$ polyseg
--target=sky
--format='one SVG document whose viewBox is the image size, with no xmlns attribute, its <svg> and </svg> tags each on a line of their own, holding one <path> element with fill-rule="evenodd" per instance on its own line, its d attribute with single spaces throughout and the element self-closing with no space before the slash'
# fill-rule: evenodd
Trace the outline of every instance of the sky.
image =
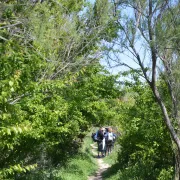
<svg viewBox="0 0 180 180">
<path fill-rule="evenodd" d="M 122 53 L 118 53 L 118 59 L 132 67 L 136 69 L 141 67 L 133 60 L 134 58 L 134 56 L 127 50 L 126 50 Z M 138 52 L 141 58 L 143 58 L 144 62 L 144 63 L 147 67 L 149 64 L 148 65 L 149 56 L 147 51 L 145 55 L 145 46 L 143 46 L 143 40 L 139 39 L 135 44 L 136 51 Z M 118 66 L 111 68 L 109 66 L 107 62 L 106 57 L 103 57 L 100 62 L 101 62 L 102 65 L 105 66 L 108 71 L 113 74 L 117 74 L 121 71 L 126 71 L 130 69 L 124 66 Z M 123 12 L 122 10 L 121 12 L 129 17 L 133 17 L 134 15 L 134 10 L 133 12 L 132 8 L 124 8 Z M 89 2 L 93 3 L 96 1 L 94 0 L 89 0 Z M 120 48 L 118 46 L 114 46 L 115 50 L 116 49 Z M 111 57 L 113 58 L 115 57 L 112 52 L 111 55 Z M 116 64 L 111 61 L 111 64 L 114 65 Z M 111 60 L 109 59 L 108 59 L 109 61 Z"/>
</svg>

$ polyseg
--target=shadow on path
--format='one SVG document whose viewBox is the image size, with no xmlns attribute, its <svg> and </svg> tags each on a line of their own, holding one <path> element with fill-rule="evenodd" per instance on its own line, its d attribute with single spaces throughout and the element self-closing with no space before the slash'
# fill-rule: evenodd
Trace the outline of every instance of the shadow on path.
<svg viewBox="0 0 180 180">
<path fill-rule="evenodd" d="M 102 173 L 106 171 L 110 166 L 108 164 L 104 163 L 103 158 L 97 158 L 97 147 L 95 145 L 96 143 L 92 144 L 91 145 L 92 149 L 93 157 L 97 159 L 98 167 L 98 169 L 95 175 L 94 176 L 90 176 L 89 175 L 88 180 L 102 180 Z"/>
</svg>

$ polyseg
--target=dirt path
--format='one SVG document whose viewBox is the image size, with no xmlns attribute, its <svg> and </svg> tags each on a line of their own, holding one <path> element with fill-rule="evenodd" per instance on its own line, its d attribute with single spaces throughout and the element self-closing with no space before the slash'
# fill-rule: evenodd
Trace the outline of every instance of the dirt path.
<svg viewBox="0 0 180 180">
<path fill-rule="evenodd" d="M 89 175 L 88 180 L 102 180 L 102 173 L 107 170 L 110 166 L 108 164 L 104 163 L 103 159 L 101 158 L 97 158 L 98 168 L 98 169 L 95 175 L 94 176 L 90 176 Z M 91 144 L 93 155 L 97 156 L 97 147 L 95 145 L 96 143 L 92 144 Z"/>
</svg>

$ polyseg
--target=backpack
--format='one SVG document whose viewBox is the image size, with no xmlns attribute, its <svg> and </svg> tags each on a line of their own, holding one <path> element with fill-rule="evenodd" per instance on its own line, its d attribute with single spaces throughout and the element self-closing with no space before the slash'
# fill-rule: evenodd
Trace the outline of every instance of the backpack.
<svg viewBox="0 0 180 180">
<path fill-rule="evenodd" d="M 97 136 L 97 141 L 100 142 L 103 140 L 104 136 L 105 135 L 101 132 L 103 131 L 98 131 Z"/>
<path fill-rule="evenodd" d="M 108 140 L 109 141 L 113 141 L 114 139 L 113 133 L 111 132 L 112 133 L 108 133 L 107 141 Z"/>
<path fill-rule="evenodd" d="M 94 142 L 97 142 L 97 139 L 95 137 L 96 133 L 92 133 L 91 137 Z"/>
<path fill-rule="evenodd" d="M 96 138 L 96 133 L 92 133 L 92 135 L 91 136 L 94 142 L 101 142 L 103 140 L 104 136 L 102 132 L 100 131 L 97 132 L 97 136 Z"/>
</svg>

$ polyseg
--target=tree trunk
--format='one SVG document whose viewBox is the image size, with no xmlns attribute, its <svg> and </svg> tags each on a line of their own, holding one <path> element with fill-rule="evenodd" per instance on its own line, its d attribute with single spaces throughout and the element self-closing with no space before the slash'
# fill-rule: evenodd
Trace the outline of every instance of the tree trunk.
<svg viewBox="0 0 180 180">
<path fill-rule="evenodd" d="M 174 150 L 175 156 L 175 180 L 180 180 L 180 151 L 178 151 L 177 147 L 175 151 Z"/>
<path fill-rule="evenodd" d="M 175 180 L 180 180 L 180 152 L 177 148 L 177 147 L 174 148 L 175 162 Z M 180 130 L 180 123 L 178 120 L 178 126 Z M 177 114 L 176 118 L 179 119 L 179 115 Z M 177 136 L 178 134 L 178 138 L 180 134 L 178 130 Z"/>
<path fill-rule="evenodd" d="M 153 91 L 155 98 L 160 106 L 163 114 L 165 123 L 171 135 L 172 139 L 175 144 L 176 147 L 174 148 L 175 160 L 175 180 L 180 180 L 180 140 L 178 136 L 178 134 L 175 130 L 170 119 L 168 115 L 167 110 L 161 98 L 156 86 L 154 88 L 150 87 L 154 90 Z"/>
<path fill-rule="evenodd" d="M 164 118 L 165 123 L 170 133 L 172 138 L 177 146 L 179 153 L 180 151 L 180 140 L 174 128 L 170 119 L 168 115 L 167 110 L 162 100 L 158 91 L 156 87 L 155 87 L 153 92 L 154 92 L 155 97 L 161 108 Z"/>
</svg>

